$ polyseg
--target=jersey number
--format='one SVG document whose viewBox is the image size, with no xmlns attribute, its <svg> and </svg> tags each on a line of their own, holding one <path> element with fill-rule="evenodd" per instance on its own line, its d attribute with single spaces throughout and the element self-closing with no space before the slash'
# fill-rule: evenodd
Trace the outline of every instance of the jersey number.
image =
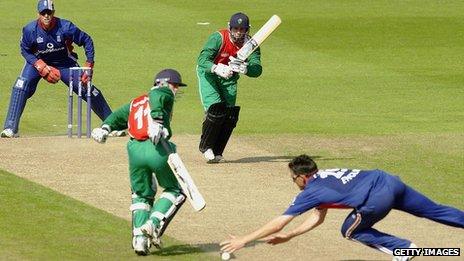
<svg viewBox="0 0 464 261">
<path fill-rule="evenodd" d="M 347 169 L 324 169 L 326 170 L 319 171 L 318 174 L 323 180 L 329 176 L 332 176 L 342 181 L 343 184 L 346 184 L 359 174 L 360 170 L 356 169 L 351 170 Z"/>
<path fill-rule="evenodd" d="M 135 113 L 134 116 L 137 123 L 137 129 L 139 129 L 139 130 L 143 128 L 144 120 L 143 120 L 150 112 L 150 108 L 146 107 L 145 109 L 144 106 L 140 106 Z"/>
</svg>

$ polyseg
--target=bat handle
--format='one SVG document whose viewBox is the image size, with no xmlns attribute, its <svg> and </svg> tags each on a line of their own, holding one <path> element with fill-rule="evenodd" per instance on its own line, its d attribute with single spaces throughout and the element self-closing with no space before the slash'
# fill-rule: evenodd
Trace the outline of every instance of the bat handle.
<svg viewBox="0 0 464 261">
<path fill-rule="evenodd" d="M 163 138 L 160 138 L 160 141 L 159 141 L 163 147 L 165 151 L 169 154 L 171 153 L 171 148 L 168 142 L 168 141 Z"/>
</svg>

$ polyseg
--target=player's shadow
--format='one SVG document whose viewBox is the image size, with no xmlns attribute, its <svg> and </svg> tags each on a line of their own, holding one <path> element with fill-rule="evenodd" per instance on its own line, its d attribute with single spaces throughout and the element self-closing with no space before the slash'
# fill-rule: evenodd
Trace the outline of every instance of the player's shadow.
<svg viewBox="0 0 464 261">
<path fill-rule="evenodd" d="M 288 162 L 294 158 L 296 156 L 256 156 L 254 157 L 247 157 L 239 159 L 233 160 L 227 160 L 223 163 L 250 163 L 271 162 Z M 353 159 L 355 158 L 345 157 L 340 158 L 324 157 L 315 155 L 313 156 L 308 156 L 313 159 L 322 160 L 341 160 L 341 159 L 345 160 L 349 159 Z"/>
<path fill-rule="evenodd" d="M 152 252 L 152 255 L 161 256 L 173 256 L 189 254 L 197 253 L 212 252 L 219 252 L 220 248 L 219 249 L 219 244 L 215 243 L 207 243 L 205 244 L 191 244 L 193 245 L 186 244 L 174 245 L 168 246 L 156 251 Z"/>
<path fill-rule="evenodd" d="M 221 246 L 217 243 L 204 243 L 202 244 L 188 244 L 174 245 L 168 246 L 156 251 L 154 251 L 150 254 L 158 256 L 173 256 L 189 254 L 200 253 L 215 253 L 219 254 Z M 244 247 L 253 247 L 264 242 L 251 242 Z M 231 257 L 234 258 L 234 256 L 232 253 Z"/>
<path fill-rule="evenodd" d="M 234 160 L 226 160 L 225 163 L 251 163 L 270 162 L 289 162 L 292 158 L 293 160 L 294 156 L 255 156 L 253 157 L 247 157 Z M 319 158 L 319 156 L 310 156 L 313 158 Z"/>
</svg>

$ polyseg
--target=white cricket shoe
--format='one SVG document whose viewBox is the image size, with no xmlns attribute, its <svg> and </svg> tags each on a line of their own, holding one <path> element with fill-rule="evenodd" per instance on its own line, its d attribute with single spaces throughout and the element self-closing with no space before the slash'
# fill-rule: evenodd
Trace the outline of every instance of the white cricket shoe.
<svg viewBox="0 0 464 261">
<path fill-rule="evenodd" d="M 145 224 L 140 227 L 140 229 L 144 235 L 150 239 L 151 240 L 151 244 L 155 246 L 157 249 L 161 249 L 162 247 L 162 243 L 160 237 L 158 236 L 158 232 L 153 223 L 151 220 L 148 220 Z"/>
<path fill-rule="evenodd" d="M 208 163 L 213 164 L 218 163 L 222 161 L 224 160 L 222 159 L 224 159 L 222 155 L 216 155 L 213 160 L 209 160 Z"/>
<path fill-rule="evenodd" d="M 415 256 L 394 256 L 392 260 L 393 261 L 408 261 L 412 260 Z M 419 248 L 413 243 L 412 242 L 408 248 Z"/>
<path fill-rule="evenodd" d="M 108 136 L 111 137 L 123 137 L 127 135 L 127 131 L 125 130 L 119 130 L 121 131 L 116 130 L 111 132 L 110 132 Z"/>
<path fill-rule="evenodd" d="M 5 129 L 1 132 L 0 137 L 3 138 L 15 138 L 20 136 L 16 133 L 14 133 L 12 129 Z"/>
<path fill-rule="evenodd" d="M 150 242 L 147 237 L 143 236 L 134 236 L 133 239 L 133 243 L 132 241 L 133 248 L 136 254 L 140 256 L 145 256 L 149 254 L 150 252 L 151 243 Z"/>
<path fill-rule="evenodd" d="M 211 161 L 214 161 L 215 157 L 214 153 L 212 149 L 207 149 L 203 154 L 203 155 L 207 161 L 207 163 L 214 163 Z"/>
</svg>

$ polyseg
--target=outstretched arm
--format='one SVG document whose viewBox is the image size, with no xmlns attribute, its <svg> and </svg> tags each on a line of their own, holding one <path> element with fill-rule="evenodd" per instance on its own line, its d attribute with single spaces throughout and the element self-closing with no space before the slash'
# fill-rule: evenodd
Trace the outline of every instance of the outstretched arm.
<svg viewBox="0 0 464 261">
<path fill-rule="evenodd" d="M 246 243 L 262 238 L 275 233 L 283 229 L 294 217 L 290 215 L 283 215 L 275 218 L 260 228 L 253 232 L 247 235 L 240 237 L 231 236 L 231 239 L 226 240 L 220 243 L 222 247 L 221 250 L 226 252 L 231 253 L 244 247 Z"/>
<path fill-rule="evenodd" d="M 94 128 L 92 131 L 92 138 L 96 141 L 100 143 L 105 143 L 107 138 L 109 134 L 112 130 L 125 130 L 128 126 L 128 118 L 130 110 L 130 102 L 118 109 L 112 113 L 106 118 L 102 124 L 102 126 L 98 128 Z"/>
<path fill-rule="evenodd" d="M 324 222 L 325 217 L 327 213 L 327 209 L 318 209 L 314 208 L 311 212 L 306 220 L 300 225 L 294 229 L 287 233 L 283 233 L 270 236 L 265 239 L 268 243 L 274 245 L 286 242 L 292 238 L 305 233 L 315 228 Z"/>
</svg>

